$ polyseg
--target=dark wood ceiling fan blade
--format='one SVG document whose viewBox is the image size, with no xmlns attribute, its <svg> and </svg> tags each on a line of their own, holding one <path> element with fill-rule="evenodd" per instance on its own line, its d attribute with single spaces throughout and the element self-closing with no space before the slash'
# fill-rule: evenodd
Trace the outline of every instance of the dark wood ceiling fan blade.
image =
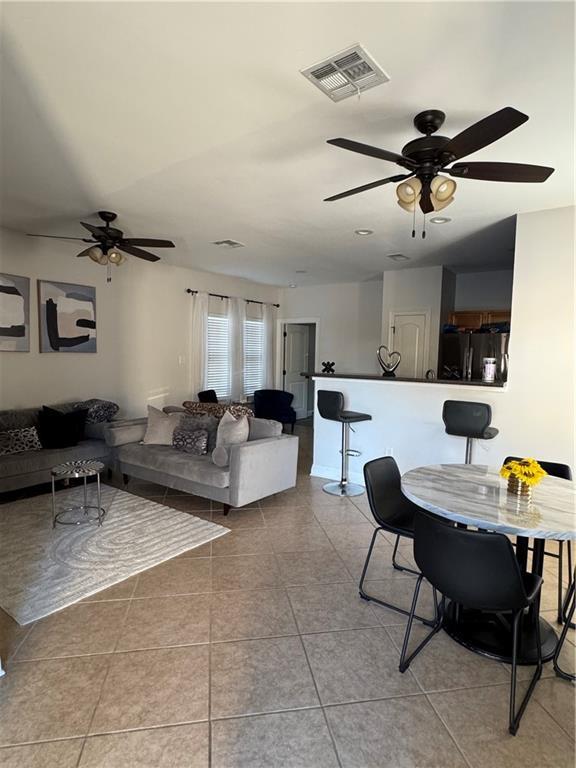
<svg viewBox="0 0 576 768">
<path fill-rule="evenodd" d="M 399 154 L 361 143 L 343 138 L 329 139 L 326 143 L 351 151 L 395 163 L 402 166 L 409 168 L 415 167 L 415 163 L 409 159 Z"/>
<path fill-rule="evenodd" d="M 132 255 L 137 257 L 148 261 L 153 262 L 160 260 L 158 256 L 141 249 L 128 244 L 124 240 L 116 246 L 121 250 Z"/>
<path fill-rule="evenodd" d="M 176 246 L 172 241 L 160 239 L 140 238 L 124 238 L 119 242 L 135 246 L 143 246 L 161 248 L 172 248 Z"/>
<path fill-rule="evenodd" d="M 93 242 L 92 240 L 85 238 L 74 237 L 62 236 L 58 236 L 39 234 L 28 233 L 27 236 L 36 237 L 48 238 L 66 240 L 72 240 L 86 242 Z"/>
<path fill-rule="evenodd" d="M 477 122 L 457 135 L 442 147 L 441 153 L 451 157 L 455 160 L 477 151 L 496 141 L 517 128 L 529 119 L 527 115 L 511 107 L 506 107 Z"/>
<path fill-rule="evenodd" d="M 97 226 L 84 222 L 80 222 L 81 225 L 89 231 L 97 238 L 100 238 L 106 235 L 106 231 L 105 228 Z"/>
<path fill-rule="evenodd" d="M 383 179 L 357 187 L 335 195 L 325 199 L 324 202 L 338 200 L 353 195 L 390 183 L 401 181 L 414 175 L 412 174 L 402 174 Z"/>
<path fill-rule="evenodd" d="M 451 169 L 444 169 L 453 176 L 478 180 L 484 180 L 502 182 L 537 183 L 546 181 L 553 172 L 553 168 L 535 165 L 499 162 L 473 162 L 469 163 L 457 163 Z"/>
</svg>

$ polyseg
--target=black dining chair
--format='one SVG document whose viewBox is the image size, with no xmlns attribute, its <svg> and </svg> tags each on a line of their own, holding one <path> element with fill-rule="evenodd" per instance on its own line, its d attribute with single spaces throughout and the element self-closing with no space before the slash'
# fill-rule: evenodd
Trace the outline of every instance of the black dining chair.
<svg viewBox="0 0 576 768">
<path fill-rule="evenodd" d="M 532 573 L 522 572 L 510 541 L 504 534 L 464 529 L 427 512 L 419 511 L 414 523 L 414 556 L 421 573 L 417 581 L 402 648 L 399 669 L 404 673 L 413 660 L 444 625 L 446 598 L 469 609 L 499 613 L 505 621 L 504 614 L 511 614 L 511 677 L 509 715 L 509 732 L 515 736 L 524 711 L 542 671 L 542 663 L 539 616 L 539 606 L 542 578 Z M 525 610 L 532 605 L 535 609 L 527 613 L 534 620 L 537 652 L 536 670 L 520 705 L 516 711 L 517 656 L 521 621 Z M 408 657 L 407 652 L 420 588 L 424 577 L 442 596 L 438 616 L 432 629 Z"/>
<path fill-rule="evenodd" d="M 218 403 L 218 399 L 216 391 L 212 389 L 198 392 L 198 401 L 202 403 Z"/>
<path fill-rule="evenodd" d="M 364 589 L 364 583 L 379 531 L 386 531 L 395 535 L 396 539 L 392 555 L 392 566 L 399 571 L 404 571 L 420 576 L 420 572 L 409 567 L 401 565 L 395 560 L 401 536 L 411 540 L 414 536 L 414 520 L 420 508 L 404 496 L 401 489 L 401 476 L 395 458 L 387 456 L 370 461 L 364 465 L 364 475 L 367 494 L 371 511 L 377 526 L 374 531 L 359 583 L 359 593 L 362 598 L 408 616 L 409 611 L 399 606 L 384 601 L 368 594 Z M 435 621 L 416 617 L 430 625 Z M 434 603 L 436 604 L 436 596 L 434 592 Z"/>
<path fill-rule="evenodd" d="M 564 541 L 558 540 L 558 553 L 544 551 L 545 556 L 551 557 L 558 560 L 557 601 L 557 620 L 560 625 L 566 622 L 566 609 L 563 607 L 565 602 L 563 584 L 564 562 Z M 537 460 L 541 467 L 546 471 L 548 475 L 562 479 L 572 481 L 572 475 L 571 469 L 567 464 Z M 568 568 L 567 567 L 569 580 L 573 571 L 572 564 L 572 549 L 570 541 L 566 541 L 566 548 Z M 503 464 L 513 461 L 517 461 L 521 460 L 519 457 L 509 456 L 504 459 Z M 568 621 L 572 629 L 574 627 L 573 621 Z"/>
<path fill-rule="evenodd" d="M 562 631 L 558 640 L 553 659 L 553 665 L 556 675 L 564 679 L 572 682 L 576 682 L 576 674 L 565 671 L 560 665 L 559 658 L 567 636 L 568 629 L 574 626 L 573 622 L 576 603 L 576 569 L 571 575 L 571 581 L 567 591 L 563 606 L 564 624 Z"/>
</svg>

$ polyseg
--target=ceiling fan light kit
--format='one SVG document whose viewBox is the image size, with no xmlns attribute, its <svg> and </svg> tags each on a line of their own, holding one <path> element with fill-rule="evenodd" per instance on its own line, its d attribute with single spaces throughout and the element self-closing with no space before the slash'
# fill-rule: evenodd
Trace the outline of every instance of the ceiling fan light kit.
<svg viewBox="0 0 576 768">
<path fill-rule="evenodd" d="M 400 154 L 343 138 L 330 139 L 327 143 L 358 153 L 397 164 L 409 173 L 388 177 L 329 197 L 324 200 L 331 202 L 391 183 L 400 182 L 396 189 L 399 207 L 414 214 L 418 206 L 424 215 L 444 209 L 453 202 L 457 183 L 447 176 L 499 182 L 542 183 L 554 172 L 554 168 L 525 164 L 497 162 L 474 162 L 454 163 L 459 159 L 480 150 L 511 132 L 527 121 L 528 116 L 511 107 L 505 107 L 471 126 L 452 138 L 435 134 L 444 123 L 445 113 L 439 110 L 432 109 L 421 112 L 414 117 L 414 127 L 425 136 L 409 141 L 403 148 Z"/>
<path fill-rule="evenodd" d="M 99 211 L 98 216 L 104 222 L 104 226 L 80 222 L 82 226 L 90 232 L 91 238 L 69 237 L 61 237 L 50 235 L 39 235 L 33 234 L 29 236 L 81 241 L 92 245 L 76 255 L 80 257 L 88 257 L 97 264 L 107 267 L 107 281 L 111 283 L 111 265 L 120 266 L 126 259 L 125 253 L 150 262 L 158 261 L 159 257 L 137 246 L 143 246 L 159 248 L 174 248 L 174 243 L 168 240 L 149 238 L 125 238 L 121 230 L 111 226 L 112 222 L 116 220 L 118 214 L 108 211 Z"/>
</svg>

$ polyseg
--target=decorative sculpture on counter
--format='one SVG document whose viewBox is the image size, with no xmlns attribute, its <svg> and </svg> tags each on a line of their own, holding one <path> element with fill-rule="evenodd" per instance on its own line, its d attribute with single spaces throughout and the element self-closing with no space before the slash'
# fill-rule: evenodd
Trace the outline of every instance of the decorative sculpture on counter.
<svg viewBox="0 0 576 768">
<path fill-rule="evenodd" d="M 335 362 L 322 362 L 322 373 L 325 374 L 334 374 L 335 372 Z"/>
<path fill-rule="evenodd" d="M 388 348 L 384 345 L 381 345 L 377 351 L 377 359 L 383 371 L 382 376 L 385 377 L 395 377 L 395 371 L 401 361 L 401 354 L 397 351 L 390 352 Z M 387 360 L 383 359 L 382 351 L 384 351 Z"/>
</svg>

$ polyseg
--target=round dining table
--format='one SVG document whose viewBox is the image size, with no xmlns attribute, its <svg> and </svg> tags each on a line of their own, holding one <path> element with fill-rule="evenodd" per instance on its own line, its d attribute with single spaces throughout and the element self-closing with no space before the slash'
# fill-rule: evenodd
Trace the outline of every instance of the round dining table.
<svg viewBox="0 0 576 768">
<path fill-rule="evenodd" d="M 522 570 L 528 570 L 529 541 L 532 540 L 532 560 L 530 566 L 531 572 L 542 576 L 546 540 L 567 541 L 576 540 L 576 489 L 572 481 L 546 476 L 532 491 L 532 497 L 529 502 L 507 491 L 507 481 L 499 476 L 499 468 L 480 465 L 462 464 L 441 464 L 416 468 L 403 475 L 401 482 L 404 495 L 423 509 L 452 521 L 462 526 L 503 533 L 516 538 L 516 553 Z M 444 629 L 459 643 L 477 652 L 508 663 L 511 659 L 511 627 L 505 615 L 472 610 L 448 601 Z M 537 652 L 534 616 L 527 616 L 523 625 L 519 645 L 519 664 L 532 664 L 536 662 Z M 546 620 L 539 616 L 543 662 L 553 659 L 558 640 L 555 630 Z"/>
</svg>

